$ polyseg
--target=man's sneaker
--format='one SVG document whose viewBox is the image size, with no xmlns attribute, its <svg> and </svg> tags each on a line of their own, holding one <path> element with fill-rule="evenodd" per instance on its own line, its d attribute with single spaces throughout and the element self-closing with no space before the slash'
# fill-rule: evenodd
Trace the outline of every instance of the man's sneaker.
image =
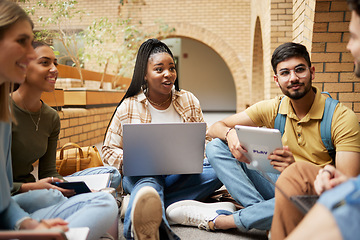
<svg viewBox="0 0 360 240">
<path fill-rule="evenodd" d="M 137 193 L 134 200 L 132 207 L 131 215 L 132 225 L 132 231 L 134 235 L 134 239 L 137 240 L 147 239 L 148 240 L 159 240 L 159 228 L 162 221 L 162 206 L 159 194 L 158 194 L 154 188 L 147 186 L 140 189 Z"/>
<path fill-rule="evenodd" d="M 201 229 L 204 229 L 208 231 L 215 229 L 213 222 L 215 218 L 219 215 L 229 215 L 233 213 L 236 209 L 235 205 L 229 202 L 209 203 L 204 203 L 192 200 L 185 200 L 174 203 L 167 207 L 166 211 L 166 215 L 168 220 L 170 224 L 179 224 L 189 226 L 195 226 Z"/>
</svg>

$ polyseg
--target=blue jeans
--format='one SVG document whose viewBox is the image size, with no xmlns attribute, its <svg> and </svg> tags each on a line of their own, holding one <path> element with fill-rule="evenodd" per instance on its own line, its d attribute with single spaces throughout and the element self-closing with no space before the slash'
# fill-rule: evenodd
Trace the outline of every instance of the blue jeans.
<svg viewBox="0 0 360 240">
<path fill-rule="evenodd" d="M 68 176 L 77 176 L 92 175 L 108 173 L 111 173 L 110 182 L 110 187 L 117 189 L 120 184 L 121 180 L 121 176 L 119 172 L 115 167 L 109 166 L 105 166 L 101 167 L 98 167 L 88 168 L 78 172 L 76 172 Z"/>
<path fill-rule="evenodd" d="M 80 194 L 70 198 L 64 197 L 60 191 L 51 189 L 41 189 L 15 195 L 13 198 L 19 205 L 35 219 L 45 219 L 59 217 L 68 221 L 69 221 L 69 227 L 73 227 L 86 226 L 90 227 L 89 239 L 97 239 L 113 224 L 118 211 L 117 204 L 111 194 L 104 193 L 108 195 L 100 194 L 95 194 L 91 193 L 87 194 Z M 75 173 L 69 176 L 79 176 L 96 174 L 111 173 L 110 181 L 111 181 L 110 187 L 116 188 L 120 185 L 121 177 L 120 173 L 116 168 L 109 166 L 105 166 L 103 167 L 99 167 L 89 168 Z M 98 215 L 102 215 L 103 222 L 96 223 L 100 221 Z M 113 203 L 116 204 L 116 208 L 113 208 Z M 104 212 L 100 209 L 104 206 Z M 89 212 L 85 214 L 87 208 Z"/>
<path fill-rule="evenodd" d="M 87 239 L 99 239 L 114 222 L 118 214 L 118 206 L 112 195 L 107 193 L 102 192 L 88 193 L 76 195 L 70 198 L 64 197 L 60 191 L 53 189 L 43 189 L 39 190 L 34 190 L 24 193 L 18 194 L 12 197 L 19 205 L 23 209 L 30 214 L 31 217 L 38 220 L 45 219 L 60 218 L 66 220 L 69 224 L 69 228 L 82 227 L 89 227 L 90 231 Z M 38 200 L 45 204 L 42 206 L 37 203 Z"/>
<path fill-rule="evenodd" d="M 238 229 L 242 231 L 247 231 L 253 228 L 264 230 L 270 230 L 275 204 L 275 186 L 256 170 L 247 169 L 246 163 L 240 162 L 233 157 L 226 143 L 219 139 L 214 139 L 206 146 L 206 154 L 210 163 L 215 171 L 218 177 L 226 187 L 228 191 L 235 200 L 245 208 L 235 212 L 233 215 L 235 223 Z M 275 183 L 280 174 L 268 173 L 268 177 Z"/>
<path fill-rule="evenodd" d="M 359 226 L 360 218 L 360 175 L 356 178 L 350 180 L 322 194 L 318 202 L 328 208 L 328 209 L 332 214 L 339 228 L 341 233 L 344 240 L 348 240 L 353 239 L 360 235 L 360 230 Z"/>
<path fill-rule="evenodd" d="M 166 207 L 175 202 L 183 200 L 201 200 L 205 198 L 222 186 L 222 184 L 217 177 L 214 171 L 205 158 L 203 168 L 203 172 L 199 174 L 168 175 L 164 176 L 141 176 L 123 177 L 123 185 L 124 191 L 131 194 L 128 207 L 125 214 L 124 225 L 124 235 L 126 239 L 133 239 L 131 231 L 131 210 L 134 199 L 137 193 L 142 187 L 147 186 L 153 187 L 159 194 L 162 201 L 162 222 L 160 226 L 160 235 L 167 239 L 180 239 L 171 229 L 165 215 L 165 211 Z"/>
<path fill-rule="evenodd" d="M 75 173 L 68 176 L 78 176 L 91 175 L 96 174 L 111 173 L 110 181 L 111 181 L 110 187 L 112 187 L 116 189 L 120 184 L 121 178 L 121 176 L 118 170 L 114 167 L 109 166 L 105 166 L 103 167 L 99 167 L 89 168 Z M 36 201 L 32 200 L 32 204 L 27 206 L 26 212 L 31 213 L 39 209 L 56 204 L 61 200 L 63 196 L 60 192 L 56 192 L 50 197 L 41 197 L 41 195 L 34 195 L 31 197 L 36 197 Z M 17 196 L 16 194 L 15 197 Z"/>
</svg>

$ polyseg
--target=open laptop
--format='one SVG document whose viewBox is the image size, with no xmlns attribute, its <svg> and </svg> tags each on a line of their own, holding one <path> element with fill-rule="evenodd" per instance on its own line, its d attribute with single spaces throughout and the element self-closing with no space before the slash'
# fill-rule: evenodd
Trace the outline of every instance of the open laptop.
<svg viewBox="0 0 360 240">
<path fill-rule="evenodd" d="M 235 128 L 239 138 L 239 140 L 248 152 L 246 155 L 251 162 L 248 168 L 257 170 L 269 181 L 274 185 L 276 189 L 294 204 L 302 213 L 306 214 L 311 208 L 315 204 L 319 197 L 318 195 L 307 195 L 289 196 L 278 186 L 270 179 L 267 173 L 281 173 L 274 169 L 267 158 L 270 153 L 277 148 L 282 148 L 281 135 L 278 129 L 273 129 L 254 127 L 236 125 Z"/>
<path fill-rule="evenodd" d="M 319 196 L 317 195 L 298 195 L 288 196 L 282 188 L 277 185 L 270 179 L 266 173 L 262 171 L 262 175 L 275 186 L 275 187 L 284 197 L 288 199 L 305 215 L 316 203 L 319 198 Z"/>
<path fill-rule="evenodd" d="M 123 124 L 123 172 L 125 176 L 169 175 L 172 174 L 194 174 L 201 173 L 203 169 L 204 149 L 205 145 L 206 127 L 206 123 L 150 123 L 148 124 Z"/>
</svg>

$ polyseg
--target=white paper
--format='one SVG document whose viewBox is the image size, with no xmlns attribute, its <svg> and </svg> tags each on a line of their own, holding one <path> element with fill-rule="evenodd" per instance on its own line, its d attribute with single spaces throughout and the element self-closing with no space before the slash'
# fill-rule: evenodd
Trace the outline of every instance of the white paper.
<svg viewBox="0 0 360 240">
<path fill-rule="evenodd" d="M 89 228 L 87 227 L 80 227 L 78 228 L 70 228 L 65 234 L 68 240 L 86 240 L 87 237 L 89 232 Z"/>
<path fill-rule="evenodd" d="M 65 180 L 69 182 L 71 182 L 84 181 L 89 188 L 89 189 L 94 190 L 100 190 L 100 189 L 108 187 L 111 183 L 109 182 L 110 180 L 110 173 L 105 173 L 103 174 L 86 175 L 80 176 L 70 176 L 64 177 Z"/>
</svg>

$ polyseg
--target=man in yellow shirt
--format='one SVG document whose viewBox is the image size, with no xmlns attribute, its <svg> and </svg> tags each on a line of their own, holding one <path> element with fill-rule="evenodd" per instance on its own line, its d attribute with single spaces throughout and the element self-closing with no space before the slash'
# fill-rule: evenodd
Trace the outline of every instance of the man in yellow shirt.
<svg viewBox="0 0 360 240">
<path fill-rule="evenodd" d="M 331 165 L 328 165 L 318 171 L 314 170 L 304 171 L 294 171 L 289 168 L 280 177 L 277 184 L 283 188 L 294 189 L 293 194 L 314 194 L 321 195 L 314 207 L 309 211 L 299 225 L 297 225 L 303 217 L 295 213 L 295 219 L 293 208 L 287 199 L 283 197 L 281 193 L 276 192 L 276 201 L 274 218 L 271 230 L 272 239 L 299 239 L 326 239 L 330 240 L 341 239 L 348 240 L 353 239 L 360 235 L 360 230 L 359 226 L 360 218 L 360 175 L 356 178 L 349 178 L 359 170 L 359 158 L 357 158 L 353 171 L 350 172 L 345 169 L 340 169 L 337 157 L 335 167 Z M 350 33 L 350 38 L 346 49 L 350 50 L 355 60 L 355 76 L 360 77 L 360 0 L 348 0 L 349 7 L 352 11 L 351 19 L 349 27 Z M 299 175 L 305 178 L 308 182 L 307 186 L 300 184 Z M 344 160 L 343 156 L 339 156 L 340 160 Z"/>
<path fill-rule="evenodd" d="M 262 101 L 241 112 L 229 117 L 214 124 L 209 128 L 209 136 L 216 138 L 207 145 L 206 152 L 208 159 L 218 176 L 234 199 L 245 207 L 235 213 L 229 213 L 217 211 L 216 215 L 209 210 L 199 210 L 199 214 L 195 212 L 187 213 L 187 205 L 191 210 L 190 203 L 185 204 L 177 203 L 181 211 L 176 211 L 176 206 L 169 206 L 168 217 L 171 221 L 187 225 L 192 225 L 183 220 L 187 217 L 197 224 L 204 226 L 204 219 L 207 223 L 205 229 L 222 229 L 237 228 L 241 231 L 247 231 L 253 228 L 269 230 L 273 219 L 275 201 L 273 184 L 255 170 L 248 169 L 247 165 L 249 161 L 243 153 L 243 149 L 234 129 L 235 125 L 260 126 L 274 128 L 275 119 L 278 113 L 286 115 L 285 131 L 282 138 L 283 148 L 275 150 L 268 158 L 275 169 L 282 172 L 290 166 L 295 172 L 299 169 L 315 169 L 316 174 L 322 166 L 330 163 L 335 164 L 337 168 L 349 176 L 354 176 L 359 173 L 360 161 L 360 131 L 358 121 L 355 113 L 342 104 L 338 102 L 333 114 L 331 129 L 332 142 L 336 150 L 336 163 L 330 156 L 321 139 L 320 128 L 320 123 L 324 112 L 326 96 L 318 89 L 312 86 L 312 81 L 315 77 L 315 69 L 311 64 L 310 57 L 304 45 L 289 42 L 281 45 L 272 54 L 272 66 L 275 74 L 273 79 L 285 96 Z M 268 173 L 269 178 L 275 182 L 280 174 Z M 313 184 L 305 180 L 301 179 L 302 184 Z M 191 216 L 199 215 L 197 222 Z M 292 195 L 291 188 L 288 195 Z"/>
</svg>

